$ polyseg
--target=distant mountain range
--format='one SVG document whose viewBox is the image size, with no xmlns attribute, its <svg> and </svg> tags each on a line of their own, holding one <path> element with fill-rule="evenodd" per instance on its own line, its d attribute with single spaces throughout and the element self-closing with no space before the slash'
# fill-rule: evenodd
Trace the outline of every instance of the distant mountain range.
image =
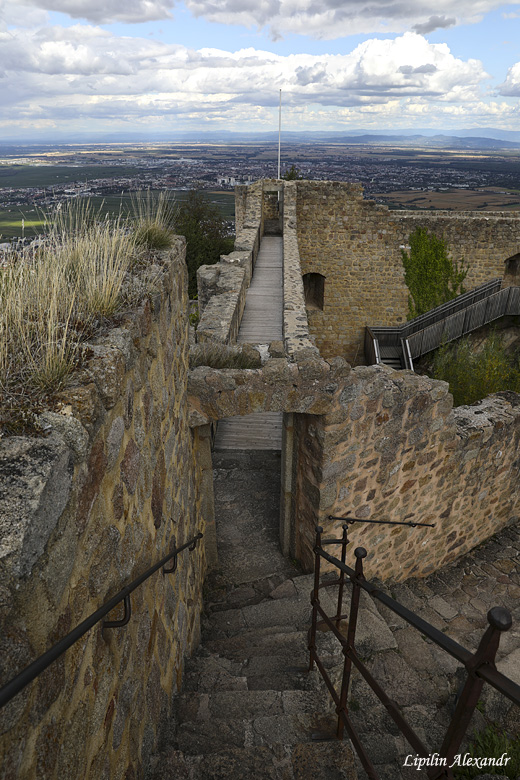
<svg viewBox="0 0 520 780">
<path fill-rule="evenodd" d="M 382 129 L 376 133 L 370 130 L 360 129 L 345 131 L 282 131 L 282 143 L 334 143 L 401 146 L 423 146 L 440 149 L 476 149 L 487 150 L 520 148 L 520 131 L 510 131 L 493 128 L 473 128 L 458 130 L 450 130 L 440 134 L 438 130 L 426 129 L 406 129 Z M 28 139 L 14 138 L 6 138 L 0 141 L 0 147 L 11 146 L 11 147 L 100 143 L 195 143 L 222 143 L 235 144 L 252 143 L 278 143 L 278 132 L 198 131 L 197 130 L 166 133 L 80 133 Z"/>
</svg>

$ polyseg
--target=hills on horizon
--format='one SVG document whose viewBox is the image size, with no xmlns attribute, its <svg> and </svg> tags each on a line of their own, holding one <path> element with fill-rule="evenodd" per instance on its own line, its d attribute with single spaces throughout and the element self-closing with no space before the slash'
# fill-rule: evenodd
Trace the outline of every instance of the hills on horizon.
<svg viewBox="0 0 520 780">
<path fill-rule="evenodd" d="M 444 133 L 426 128 L 405 128 L 401 129 L 381 129 L 377 133 L 371 130 L 361 129 L 341 131 L 300 131 L 282 130 L 282 143 L 338 143 L 366 145 L 376 144 L 411 147 L 417 145 L 439 149 L 480 149 L 487 150 L 520 148 L 520 131 L 512 131 L 493 128 L 472 128 L 457 130 L 449 130 Z M 0 141 L 0 146 L 26 146 L 67 145 L 105 143 L 171 143 L 175 142 L 188 143 L 278 143 L 278 132 L 242 132 L 221 130 L 217 131 L 194 131 L 164 133 L 89 133 L 83 132 L 36 138 L 7 138 Z"/>
</svg>

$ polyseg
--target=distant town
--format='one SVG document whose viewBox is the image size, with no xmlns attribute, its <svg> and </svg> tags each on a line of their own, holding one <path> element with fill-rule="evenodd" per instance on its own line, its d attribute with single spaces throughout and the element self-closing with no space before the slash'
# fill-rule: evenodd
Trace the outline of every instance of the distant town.
<svg viewBox="0 0 520 780">
<path fill-rule="evenodd" d="M 235 185 L 277 175 L 277 145 L 273 143 L 190 143 L 34 145 L 0 147 L 0 233 L 4 242 L 39 233 L 36 213 L 47 211 L 57 204 L 69 199 L 87 197 L 98 199 L 121 198 L 139 190 L 170 190 L 178 192 L 194 189 L 217 193 L 231 193 Z M 394 208 L 503 209 L 520 208 L 520 150 L 456 150 L 391 146 L 387 144 L 311 143 L 293 143 L 282 147 L 282 173 L 294 165 L 302 178 L 320 180 L 355 181 L 363 185 L 366 196 Z M 232 217 L 232 207 L 227 199 L 227 218 Z"/>
</svg>

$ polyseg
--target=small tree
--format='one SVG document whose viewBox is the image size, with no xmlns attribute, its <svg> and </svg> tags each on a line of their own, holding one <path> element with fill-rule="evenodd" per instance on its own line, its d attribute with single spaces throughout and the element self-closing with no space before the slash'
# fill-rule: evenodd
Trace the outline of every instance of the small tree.
<svg viewBox="0 0 520 780">
<path fill-rule="evenodd" d="M 444 241 L 431 234 L 425 228 L 419 227 L 409 236 L 410 252 L 401 249 L 402 260 L 405 271 L 405 280 L 410 292 L 408 301 L 409 307 L 409 319 L 416 317 L 454 298 L 464 292 L 463 282 L 468 272 L 468 268 L 463 260 L 459 263 L 448 256 L 447 248 Z"/>
<path fill-rule="evenodd" d="M 293 164 L 292 164 L 290 168 L 286 169 L 284 173 L 281 175 L 281 179 L 289 181 L 292 180 L 299 180 L 303 179 L 300 169 Z"/>
<path fill-rule="evenodd" d="M 213 264 L 218 262 L 221 254 L 226 254 L 233 250 L 234 240 L 227 234 L 226 223 L 217 207 L 209 202 L 204 193 L 193 190 L 188 193 L 187 200 L 179 207 L 175 223 L 176 232 L 186 237 L 186 261 L 188 269 L 189 285 L 189 297 L 194 298 L 197 294 L 197 269 L 204 264 Z"/>
</svg>

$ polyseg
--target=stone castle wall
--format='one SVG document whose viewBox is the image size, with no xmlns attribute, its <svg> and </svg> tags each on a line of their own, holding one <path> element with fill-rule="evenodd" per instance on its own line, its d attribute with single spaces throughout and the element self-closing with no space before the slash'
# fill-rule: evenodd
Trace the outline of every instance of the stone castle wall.
<svg viewBox="0 0 520 780">
<path fill-rule="evenodd" d="M 247 188 L 243 184 L 238 188 L 236 199 L 236 236 L 234 250 L 231 254 L 221 256 L 220 261 L 213 265 L 202 265 L 197 272 L 197 282 L 200 320 L 197 329 L 196 337 L 198 342 L 213 341 L 228 345 L 236 342 L 245 304 L 246 295 L 251 279 L 263 232 L 263 182 L 259 181 Z"/>
<path fill-rule="evenodd" d="M 448 384 L 408 372 L 396 372 L 384 365 L 351 369 L 336 358 L 328 362 L 304 358 L 293 364 L 281 359 L 270 359 L 261 370 L 217 370 L 201 367 L 191 372 L 189 385 L 192 423 L 201 426 L 209 420 L 261 411 L 284 411 L 286 433 L 283 458 L 290 472 L 282 474 L 285 516 L 282 520 L 283 549 L 300 562 L 305 570 L 312 570 L 315 525 L 323 525 L 327 536 L 341 536 L 341 523 L 328 520 L 330 515 L 343 517 L 349 511 L 354 519 L 433 523 L 435 528 L 355 524 L 349 532 L 353 548 L 359 544 L 368 548 L 367 576 L 399 581 L 412 576 L 425 576 L 466 552 L 520 516 L 520 395 L 507 392 L 490 396 L 478 404 L 453 410 Z"/>
<path fill-rule="evenodd" d="M 363 334 L 366 325 L 396 325 L 406 320 L 408 293 L 404 280 L 400 249 L 407 246 L 410 234 L 419 224 L 445 240 L 454 259 L 465 258 L 470 269 L 464 285 L 468 290 L 488 280 L 504 276 L 505 260 L 520 251 L 520 216 L 509 213 L 441 212 L 394 212 L 363 198 L 361 185 L 332 182 L 297 182 L 297 231 L 302 273 L 319 273 L 326 277 L 323 311 L 314 309 L 308 311 L 309 326 L 322 355 L 327 358 L 339 354 L 354 363 L 364 363 Z"/>
<path fill-rule="evenodd" d="M 164 259 L 162 292 L 92 346 L 92 356 L 71 387 L 60 394 L 57 409 L 42 416 L 50 434 L 43 438 L 10 437 L 0 441 L 0 648 L 0 684 L 4 684 L 132 580 L 204 527 L 199 486 L 198 437 L 189 430 L 187 396 L 188 327 L 187 284 L 183 239 L 178 239 L 174 249 Z M 194 552 L 182 551 L 175 574 L 156 573 L 131 595 L 132 618 L 126 627 L 103 630 L 99 623 L 0 711 L 1 780 L 114 779 L 136 780 L 143 776 L 147 759 L 157 745 L 159 722 L 168 713 L 182 677 L 184 657 L 198 644 L 206 552 L 202 543 Z M 120 618 L 122 604 L 107 619 Z"/>
<path fill-rule="evenodd" d="M 287 181 L 284 185 L 284 357 L 270 355 L 263 367 L 255 370 L 216 370 L 201 366 L 190 373 L 189 387 L 192 425 L 204 426 L 211 420 L 263 411 L 284 411 L 281 535 L 282 549 L 310 569 L 316 524 L 324 525 L 327 535 L 340 535 L 341 523 L 331 522 L 327 517 L 351 512 L 356 519 L 432 522 L 435 528 L 356 524 L 349 530 L 354 545 L 363 544 L 369 551 L 367 572 L 384 580 L 423 576 L 459 556 L 517 518 L 520 512 L 520 462 L 518 458 L 520 415 L 520 397 L 513 393 L 497 394 L 473 406 L 453 410 L 447 384 L 408 372 L 395 372 L 385 366 L 351 368 L 341 357 L 321 356 L 312 339 L 320 344 L 320 332 L 310 336 L 307 315 L 312 324 L 313 310 L 305 311 L 302 273 L 311 270 L 326 274 L 333 267 L 334 247 L 346 242 L 345 224 L 357 237 L 357 251 L 367 253 L 362 261 L 352 262 L 349 272 L 351 294 L 370 293 L 373 285 L 373 321 L 380 322 L 379 306 L 395 319 L 396 308 L 389 291 L 403 284 L 401 262 L 382 266 L 385 273 L 378 275 L 370 265 L 374 247 L 381 249 L 389 241 L 380 220 L 391 221 L 389 211 L 361 199 L 361 187 L 354 185 Z M 338 305 L 338 321 L 347 328 L 351 317 L 362 331 L 365 321 L 361 313 Z M 309 268 L 301 258 L 307 245 L 302 235 L 315 241 L 315 266 Z M 466 220 L 441 215 L 437 219 L 462 228 Z M 422 217 L 403 215 L 402 236 L 410 232 L 410 222 Z M 403 291 L 401 306 L 406 311 L 406 296 Z M 330 324 L 333 342 L 339 337 Z M 361 214 L 366 221 L 353 222 Z M 322 255 L 327 265 L 318 265 Z"/>
<path fill-rule="evenodd" d="M 498 393 L 477 404 L 453 410 L 447 384 L 406 372 L 375 366 L 354 368 L 326 415 L 305 420 L 302 426 L 305 450 L 299 457 L 298 490 L 295 503 L 299 526 L 297 556 L 306 569 L 312 566 L 316 520 L 325 529 L 326 536 L 340 538 L 342 522 L 329 520 L 329 516 L 345 517 L 346 513 L 360 521 L 350 527 L 351 551 L 360 544 L 367 549 L 366 576 L 400 581 L 411 576 L 425 576 L 465 553 L 511 522 L 518 522 L 520 514 L 520 395 L 510 392 Z M 367 519 L 432 523 L 434 528 L 377 525 L 362 522 Z"/>
</svg>

